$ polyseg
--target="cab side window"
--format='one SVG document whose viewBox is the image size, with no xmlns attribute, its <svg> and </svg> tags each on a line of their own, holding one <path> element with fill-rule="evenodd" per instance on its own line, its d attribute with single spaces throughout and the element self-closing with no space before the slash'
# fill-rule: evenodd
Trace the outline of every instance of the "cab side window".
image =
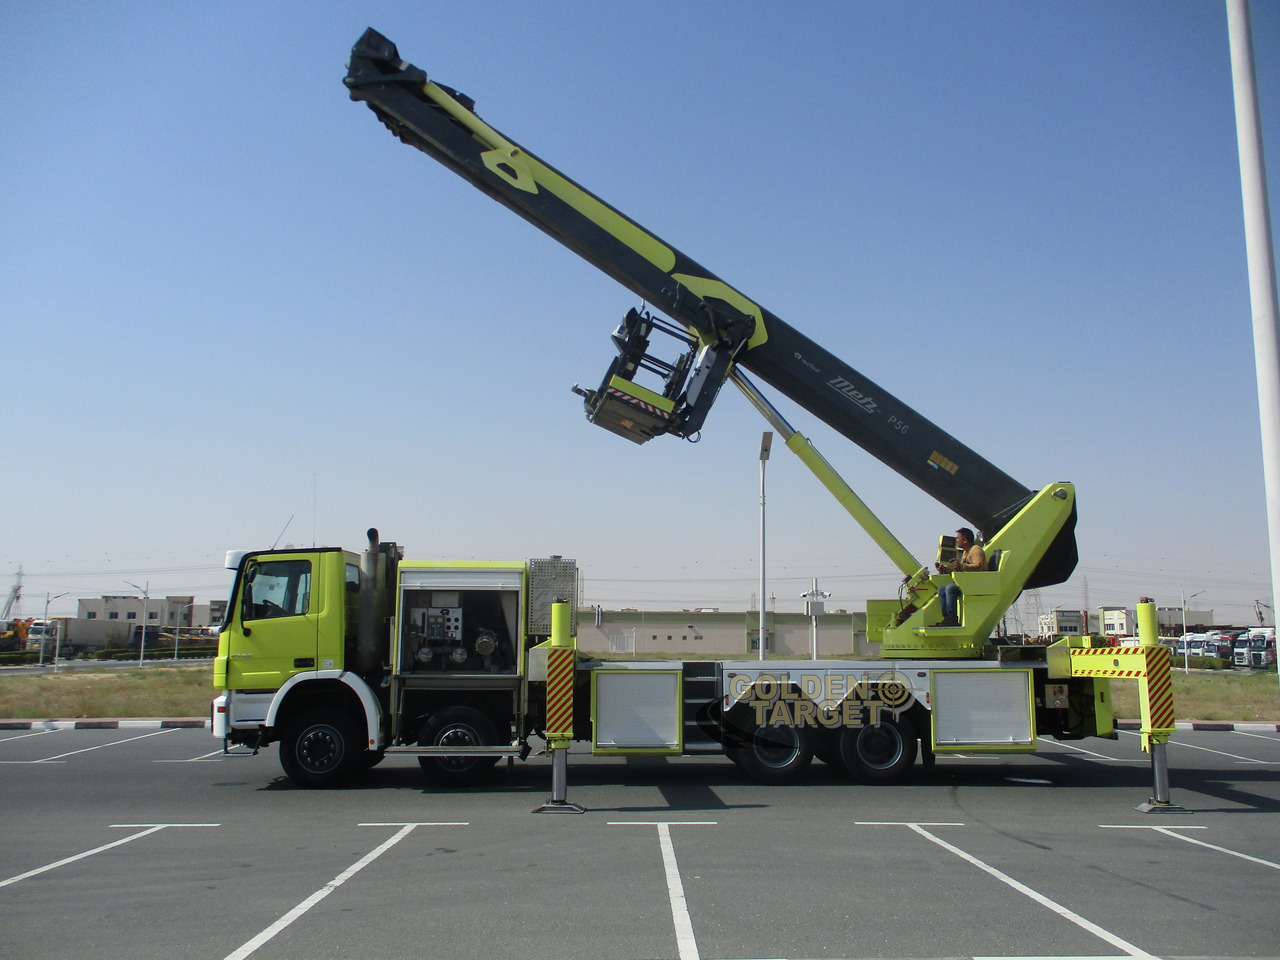
<svg viewBox="0 0 1280 960">
<path fill-rule="evenodd" d="M 300 560 L 267 560 L 255 564 L 247 570 L 242 599 L 242 619 L 246 621 L 305 615 L 309 611 L 311 576 L 311 561 Z"/>
</svg>

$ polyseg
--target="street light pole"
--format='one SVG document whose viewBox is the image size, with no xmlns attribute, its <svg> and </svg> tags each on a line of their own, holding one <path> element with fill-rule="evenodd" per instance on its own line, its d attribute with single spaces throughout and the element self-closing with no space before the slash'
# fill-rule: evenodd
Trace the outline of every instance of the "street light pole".
<svg viewBox="0 0 1280 960">
<path fill-rule="evenodd" d="M 806 613 L 811 617 L 811 659 L 816 661 L 819 657 L 818 652 L 818 615 L 824 613 L 824 605 L 823 601 L 832 595 L 818 589 L 817 579 L 813 577 L 811 590 L 805 594 L 801 595 L 805 602 Z"/>
<path fill-rule="evenodd" d="M 143 596 L 144 600 L 142 612 L 142 624 L 140 638 L 140 649 L 139 666 L 143 667 L 145 658 L 145 634 L 149 595 L 149 579 L 145 587 L 141 587 L 129 581 L 122 581 L 136 589 L 143 591 Z"/>
<path fill-rule="evenodd" d="M 178 654 L 180 633 L 182 614 L 187 610 L 193 608 L 196 604 L 192 602 L 180 608 L 175 618 L 174 658 L 175 664 L 179 658 Z"/>
<path fill-rule="evenodd" d="M 43 632 L 41 637 L 38 661 L 38 666 L 43 666 L 43 656 L 45 643 L 49 626 L 48 612 L 51 599 L 57 599 L 67 595 L 66 592 L 51 597 L 47 591 L 44 609 L 43 625 L 42 628 Z M 55 672 L 57 666 L 59 633 L 55 630 L 55 651 L 54 662 Z"/>
<path fill-rule="evenodd" d="M 1189 673 L 1189 653 L 1190 643 L 1187 633 L 1186 611 L 1187 600 L 1196 598 L 1206 590 L 1200 590 L 1188 597 L 1180 590 L 1182 613 L 1182 621 L 1183 631 L 1182 640 L 1184 648 L 1184 674 Z"/>
<path fill-rule="evenodd" d="M 773 436 L 772 431 L 763 431 L 759 455 L 760 467 L 760 558 L 759 627 L 759 636 L 758 640 L 759 660 L 764 661 L 766 657 L 766 562 L 765 485 L 766 462 L 769 458 Z"/>
</svg>

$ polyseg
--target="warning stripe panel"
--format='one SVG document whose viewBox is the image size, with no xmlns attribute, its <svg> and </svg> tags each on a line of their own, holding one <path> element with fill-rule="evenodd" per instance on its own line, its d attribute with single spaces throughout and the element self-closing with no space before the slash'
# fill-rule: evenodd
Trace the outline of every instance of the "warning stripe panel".
<svg viewBox="0 0 1280 960">
<path fill-rule="evenodd" d="M 631 405 L 636 406 L 655 416 L 669 420 L 670 412 L 659 407 L 641 400 L 622 391 L 612 386 L 607 386 L 606 392 Z"/>
<path fill-rule="evenodd" d="M 546 732 L 549 738 L 571 737 L 573 728 L 573 693 L 575 654 L 573 648 L 554 648 L 548 651 L 547 707 Z"/>
<path fill-rule="evenodd" d="M 1148 732 L 1172 732 L 1175 727 L 1171 669 L 1171 654 L 1167 647 L 1159 645 L 1132 647 L 1076 648 L 1070 650 L 1072 676 L 1118 679 L 1135 679 L 1139 681 L 1144 715 L 1144 730 Z"/>
</svg>

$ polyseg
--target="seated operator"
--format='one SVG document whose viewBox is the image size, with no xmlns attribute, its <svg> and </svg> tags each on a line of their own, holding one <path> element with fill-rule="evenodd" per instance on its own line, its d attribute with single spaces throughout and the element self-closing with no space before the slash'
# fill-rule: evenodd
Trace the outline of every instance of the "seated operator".
<svg viewBox="0 0 1280 960">
<path fill-rule="evenodd" d="M 934 564 L 939 573 L 959 571 L 969 572 L 986 570 L 986 560 L 984 549 L 975 542 L 973 530 L 963 526 L 956 532 L 956 547 L 960 552 L 957 560 Z M 938 592 L 943 618 L 935 627 L 960 627 L 958 616 L 958 602 L 962 592 L 958 584 L 952 581 L 944 584 Z"/>
</svg>

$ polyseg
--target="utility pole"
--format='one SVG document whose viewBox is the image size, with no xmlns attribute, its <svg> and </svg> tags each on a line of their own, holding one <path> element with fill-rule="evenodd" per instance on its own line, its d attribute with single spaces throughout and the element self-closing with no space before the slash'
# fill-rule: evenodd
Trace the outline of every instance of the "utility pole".
<svg viewBox="0 0 1280 960">
<path fill-rule="evenodd" d="M 758 654 L 760 662 L 766 660 L 766 644 L 767 640 L 765 599 L 766 593 L 766 544 L 765 503 L 765 481 L 766 463 L 769 458 L 773 436 L 772 431 L 763 431 L 759 454 L 760 474 L 760 589 Z"/>
<path fill-rule="evenodd" d="M 817 579 L 813 577 L 811 589 L 808 593 L 800 595 L 806 600 L 805 609 L 811 620 L 810 651 L 812 660 L 818 660 L 818 632 L 817 617 L 825 612 L 825 606 L 823 601 L 832 595 L 819 589 Z"/>
<path fill-rule="evenodd" d="M 141 587 L 129 581 L 123 581 L 128 585 L 143 592 L 142 624 L 140 638 L 140 648 L 139 667 L 144 666 L 145 654 L 145 635 L 149 595 L 149 579 L 145 586 Z"/>
<path fill-rule="evenodd" d="M 1270 552 L 1273 600 L 1280 595 L 1280 324 L 1260 118 L 1258 103 L 1248 0 L 1226 0 L 1226 5 L 1240 164 L 1245 234 L 1255 352 Z"/>
</svg>

